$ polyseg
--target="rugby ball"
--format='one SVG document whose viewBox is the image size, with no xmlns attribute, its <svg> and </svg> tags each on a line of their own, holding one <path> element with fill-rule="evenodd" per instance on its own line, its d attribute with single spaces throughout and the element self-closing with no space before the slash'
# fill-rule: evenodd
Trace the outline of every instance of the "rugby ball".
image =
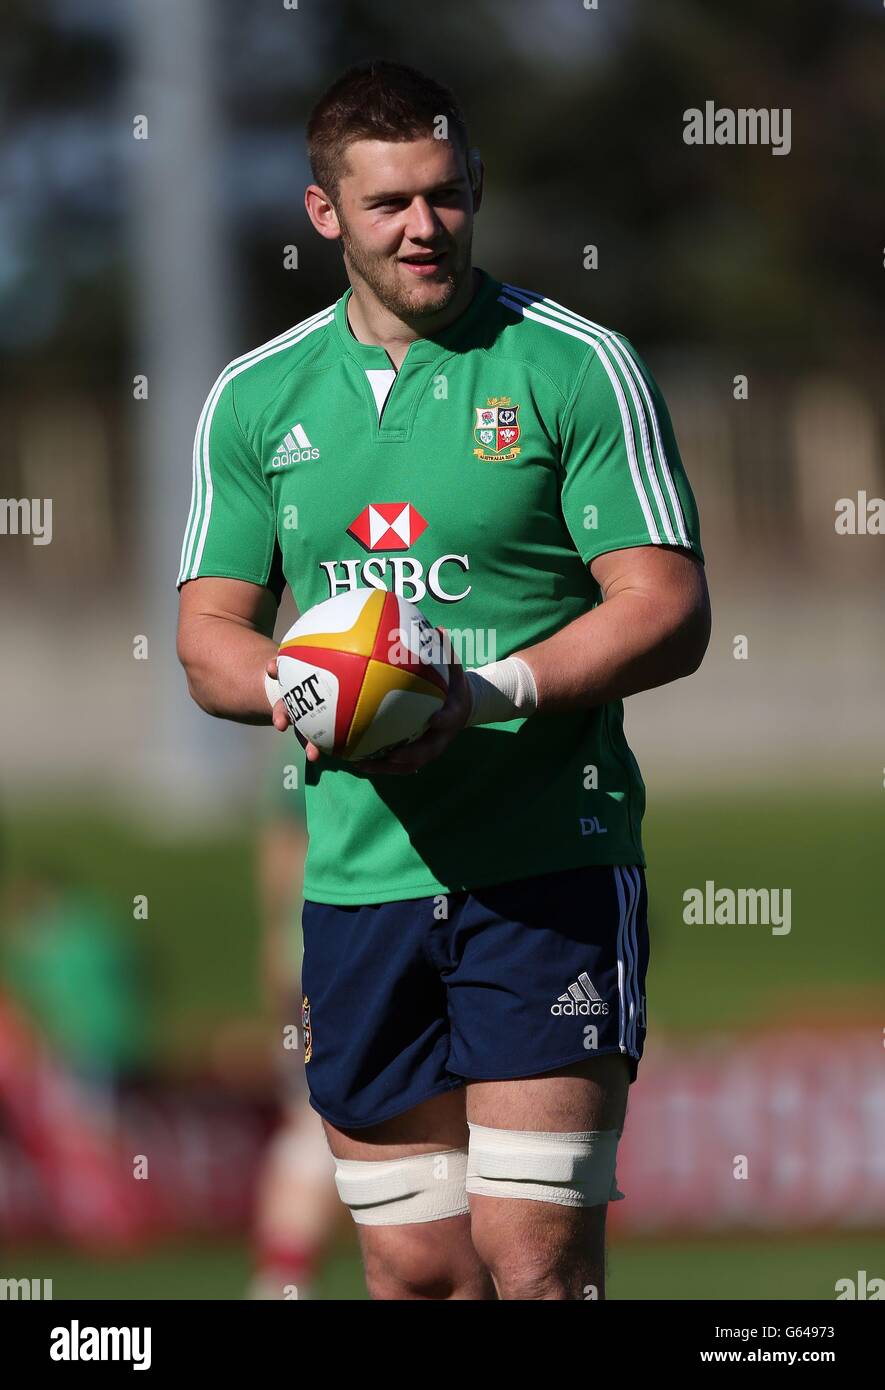
<svg viewBox="0 0 885 1390">
<path fill-rule="evenodd" d="M 301 734 L 325 753 L 354 762 L 417 738 L 445 700 L 449 688 L 444 635 L 431 625 L 416 606 L 393 592 L 365 587 L 343 593 L 308 609 L 285 635 L 278 650 L 278 683 L 291 720 Z"/>
</svg>

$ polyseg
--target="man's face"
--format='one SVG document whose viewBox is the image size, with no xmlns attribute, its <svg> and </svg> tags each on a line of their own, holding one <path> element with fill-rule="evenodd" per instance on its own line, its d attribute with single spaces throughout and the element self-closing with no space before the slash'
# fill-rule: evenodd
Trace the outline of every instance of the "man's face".
<svg viewBox="0 0 885 1390">
<path fill-rule="evenodd" d="M 448 141 L 425 138 L 399 143 L 376 140 L 357 140 L 346 148 L 347 171 L 341 178 L 336 208 L 348 268 L 362 277 L 381 303 L 400 318 L 411 319 L 435 314 L 446 307 L 470 273 L 474 206 L 467 168 L 462 154 Z"/>
</svg>

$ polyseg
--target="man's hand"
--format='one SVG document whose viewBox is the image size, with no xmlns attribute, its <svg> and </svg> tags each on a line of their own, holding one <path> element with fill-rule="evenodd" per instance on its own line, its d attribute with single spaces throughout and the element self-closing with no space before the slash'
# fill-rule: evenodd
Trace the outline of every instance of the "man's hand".
<svg viewBox="0 0 885 1390">
<path fill-rule="evenodd" d="M 406 775 L 415 773 L 442 753 L 465 726 L 471 712 L 471 696 L 464 670 L 453 651 L 449 669 L 449 686 L 447 698 L 441 707 L 430 719 L 426 730 L 418 739 L 381 757 L 362 759 L 354 765 L 356 770 L 367 775 L 386 773 Z"/>
<path fill-rule="evenodd" d="M 429 721 L 426 731 L 415 741 L 379 757 L 361 759 L 351 764 L 351 769 L 356 775 L 371 776 L 379 774 L 412 775 L 441 754 L 466 724 L 471 708 L 471 697 L 464 670 L 452 648 L 447 699 Z M 272 721 L 275 728 L 283 732 L 292 726 L 284 701 L 279 699 L 273 707 Z M 305 748 L 305 755 L 308 761 L 317 762 L 322 756 L 321 750 L 294 730 Z M 266 671 L 274 679 L 278 679 L 276 657 L 267 662 Z"/>
<path fill-rule="evenodd" d="M 321 751 L 318 747 L 304 737 L 291 720 L 284 700 L 281 698 L 272 705 L 271 723 L 280 732 L 292 731 L 305 751 L 305 755 L 308 761 L 315 762 L 322 756 Z M 278 682 L 278 672 L 277 657 L 275 656 L 267 661 L 265 668 L 267 675 Z"/>
</svg>

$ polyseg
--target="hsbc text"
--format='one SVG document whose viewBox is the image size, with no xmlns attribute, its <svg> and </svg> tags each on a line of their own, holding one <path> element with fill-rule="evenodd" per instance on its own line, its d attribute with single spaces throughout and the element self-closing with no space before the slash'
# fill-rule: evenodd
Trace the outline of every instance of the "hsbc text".
<svg viewBox="0 0 885 1390">
<path fill-rule="evenodd" d="M 330 598 L 342 591 L 353 590 L 363 586 L 396 592 L 409 601 L 419 603 L 428 593 L 440 602 L 455 603 L 467 597 L 471 590 L 471 584 L 456 590 L 460 577 L 470 569 L 467 555 L 448 554 L 440 557 L 431 564 L 426 574 L 420 561 L 408 556 L 385 557 L 373 556 L 362 562 L 350 559 L 320 562 L 320 566 L 327 574 Z M 442 574 L 447 566 L 448 574 Z"/>
</svg>

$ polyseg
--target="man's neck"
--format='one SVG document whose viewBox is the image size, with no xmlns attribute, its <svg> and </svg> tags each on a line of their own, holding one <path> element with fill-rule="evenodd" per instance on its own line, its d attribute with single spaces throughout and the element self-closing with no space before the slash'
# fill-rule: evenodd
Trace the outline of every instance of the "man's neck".
<svg viewBox="0 0 885 1390">
<path fill-rule="evenodd" d="M 478 270 L 472 269 L 457 294 L 437 315 L 425 316 L 411 324 L 386 308 L 358 276 L 351 280 L 353 292 L 347 306 L 348 323 L 355 337 L 361 342 L 382 347 L 398 371 L 411 343 L 420 338 L 430 337 L 446 328 L 465 312 L 478 289 L 480 277 Z"/>
</svg>

